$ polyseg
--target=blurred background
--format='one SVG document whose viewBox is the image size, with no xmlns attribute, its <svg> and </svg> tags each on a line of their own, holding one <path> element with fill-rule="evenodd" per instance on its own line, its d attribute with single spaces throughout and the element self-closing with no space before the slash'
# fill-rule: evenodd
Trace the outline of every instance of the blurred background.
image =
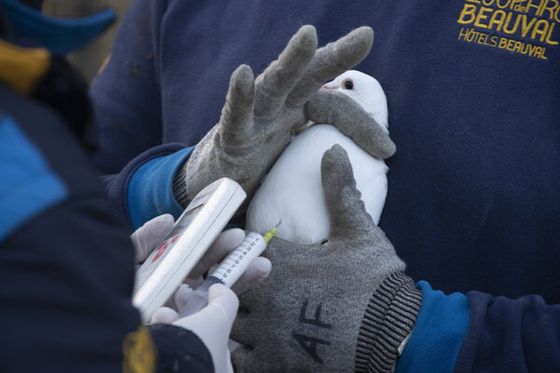
<svg viewBox="0 0 560 373">
<path fill-rule="evenodd" d="M 47 14 L 59 17 L 77 17 L 89 14 L 111 6 L 118 14 L 118 20 L 104 36 L 85 49 L 76 52 L 69 55 L 69 59 L 84 75 L 89 81 L 93 78 L 108 55 L 114 39 L 118 26 L 122 20 L 124 14 L 132 0 L 96 0 L 80 1 L 58 0 L 45 0 L 43 7 L 43 11 Z"/>
</svg>

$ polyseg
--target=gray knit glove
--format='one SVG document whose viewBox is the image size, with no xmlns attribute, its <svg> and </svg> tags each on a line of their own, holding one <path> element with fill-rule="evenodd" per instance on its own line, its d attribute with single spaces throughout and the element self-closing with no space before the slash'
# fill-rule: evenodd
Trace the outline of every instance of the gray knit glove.
<svg viewBox="0 0 560 373">
<path fill-rule="evenodd" d="M 240 297 L 241 305 L 231 338 L 245 346 L 234 351 L 232 358 L 238 372 L 343 372 L 360 371 L 391 372 L 398 355 L 397 348 L 412 330 L 421 301 L 421 295 L 410 278 L 404 275 L 405 265 L 396 254 L 392 245 L 366 212 L 355 185 L 350 163 L 342 147 L 336 145 L 325 153 L 322 162 L 323 185 L 332 221 L 329 240 L 324 244 L 306 245 L 295 244 L 276 238 L 271 241 L 265 253 L 274 265 L 268 279 Z"/>
<path fill-rule="evenodd" d="M 213 181 L 225 176 L 236 180 L 251 198 L 261 179 L 290 141 L 292 130 L 310 121 L 333 124 L 364 147 L 366 151 L 380 158 L 387 158 L 395 152 L 394 143 L 356 103 L 339 95 L 335 97 L 339 104 L 314 96 L 323 84 L 359 63 L 369 53 L 373 40 L 373 30 L 368 27 L 358 28 L 339 40 L 317 50 L 317 38 L 314 26 L 303 26 L 291 39 L 285 49 L 275 61 L 255 80 L 251 68 L 246 65 L 239 66 L 232 74 L 228 93 L 219 123 L 211 129 L 196 147 L 184 166 L 175 177 L 174 190 L 175 196 L 181 205 L 186 205 L 189 199 Z M 307 103 L 313 98 L 313 104 L 307 109 Z"/>
</svg>

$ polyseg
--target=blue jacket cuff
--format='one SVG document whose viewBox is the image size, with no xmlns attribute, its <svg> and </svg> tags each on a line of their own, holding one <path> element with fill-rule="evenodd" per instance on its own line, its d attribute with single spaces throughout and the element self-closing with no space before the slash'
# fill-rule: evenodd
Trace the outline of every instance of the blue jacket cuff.
<svg viewBox="0 0 560 373">
<path fill-rule="evenodd" d="M 182 166 L 185 161 L 191 153 L 194 147 L 189 147 L 168 155 L 154 158 L 142 165 L 135 171 L 130 180 L 127 193 L 127 199 L 129 216 L 134 229 L 137 229 L 147 221 L 159 215 L 166 213 L 170 213 L 176 218 L 181 214 L 182 209 L 177 202 L 173 193 L 173 178 L 178 168 Z"/>
<path fill-rule="evenodd" d="M 414 329 L 403 353 L 398 360 L 396 368 L 396 373 L 411 372 L 453 372 L 469 323 L 469 304 L 466 295 L 459 293 L 454 293 L 447 295 L 440 291 L 434 291 L 426 281 L 421 281 L 417 284 L 423 295 L 423 302 L 418 315 Z"/>
</svg>

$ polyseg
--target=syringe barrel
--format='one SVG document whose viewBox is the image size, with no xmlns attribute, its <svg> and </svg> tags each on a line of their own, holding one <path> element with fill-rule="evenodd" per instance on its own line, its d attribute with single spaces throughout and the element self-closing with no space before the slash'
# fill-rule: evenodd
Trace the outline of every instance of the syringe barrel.
<svg viewBox="0 0 560 373">
<path fill-rule="evenodd" d="M 219 266 L 210 276 L 216 278 L 218 282 L 223 284 L 231 288 L 246 270 L 253 259 L 257 258 L 266 249 L 266 243 L 262 235 L 252 232 L 249 233 L 241 244 L 226 256 Z"/>
<path fill-rule="evenodd" d="M 262 235 L 253 232 L 248 234 L 241 244 L 228 254 L 215 271 L 214 271 L 189 296 L 186 304 L 180 311 L 179 317 L 183 317 L 194 314 L 203 308 L 208 304 L 208 291 L 211 286 L 215 284 L 222 284 L 230 288 L 241 276 L 246 270 L 252 260 L 260 255 L 266 247 L 266 243 Z"/>
</svg>

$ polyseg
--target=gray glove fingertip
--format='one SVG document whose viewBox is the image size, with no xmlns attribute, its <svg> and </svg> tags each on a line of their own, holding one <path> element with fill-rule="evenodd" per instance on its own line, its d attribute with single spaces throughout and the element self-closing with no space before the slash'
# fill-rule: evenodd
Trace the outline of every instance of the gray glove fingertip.
<svg viewBox="0 0 560 373">
<path fill-rule="evenodd" d="M 321 164 L 322 183 L 331 219 L 331 237 L 344 236 L 349 238 L 353 234 L 362 233 L 375 228 L 372 218 L 366 211 L 360 193 L 357 189 L 350 161 L 346 152 L 340 145 L 336 144 L 324 153 Z"/>
<path fill-rule="evenodd" d="M 316 68 L 315 76 L 323 78 L 318 82 L 323 82 L 331 79 L 361 62 L 370 52 L 373 44 L 374 33 L 372 28 L 367 26 L 363 26 L 353 30 L 339 39 L 324 46 L 317 50 L 316 56 L 312 62 L 312 66 Z M 333 62 L 326 65 L 326 61 Z"/>
<path fill-rule="evenodd" d="M 322 184 L 333 225 L 333 230 L 337 226 L 336 221 L 347 218 L 345 215 L 353 215 L 356 211 L 357 205 L 360 200 L 361 194 L 357 189 L 352 167 L 351 163 L 345 150 L 342 146 L 335 144 L 328 150 L 323 155 L 321 162 L 321 170 Z"/>
<path fill-rule="evenodd" d="M 369 26 L 364 26 L 352 31 L 336 41 L 332 42 L 317 50 L 314 57 L 297 85 L 287 98 L 290 107 L 297 107 L 303 105 L 321 86 L 325 82 L 333 79 L 337 76 L 353 67 L 362 61 L 370 52 L 373 42 L 373 31 Z"/>
<path fill-rule="evenodd" d="M 370 52 L 373 44 L 374 38 L 374 31 L 371 27 L 367 26 L 362 26 L 353 30 L 348 34 L 342 38 L 345 42 L 344 45 L 347 45 L 349 49 L 349 55 L 353 60 L 351 63 L 357 64 L 363 60 Z"/>
<path fill-rule="evenodd" d="M 251 69 L 248 65 L 242 64 L 231 75 L 229 88 L 226 98 L 226 103 L 222 109 L 221 122 L 221 130 L 226 142 L 228 139 L 228 134 L 232 136 L 239 136 L 240 133 L 248 133 L 251 128 L 245 128 L 252 118 L 255 93 L 255 85 L 253 73 Z"/>
<path fill-rule="evenodd" d="M 323 186 L 327 194 L 333 193 L 332 189 L 337 189 L 345 185 L 350 185 L 355 186 L 355 181 L 351 164 L 346 151 L 341 145 L 335 144 L 323 154 L 321 162 L 321 171 Z M 327 198 L 331 196 L 327 195 Z"/>
<path fill-rule="evenodd" d="M 329 80 L 337 76 L 343 72 L 350 69 L 359 63 L 370 53 L 373 43 L 374 33 L 372 28 L 367 26 L 363 26 L 353 30 L 346 35 L 334 42 L 329 43 L 317 51 L 315 60 L 312 63 L 320 66 L 324 64 L 324 60 L 332 60 L 336 63 L 330 65 L 330 69 L 322 69 L 325 79 L 321 79 L 321 81 Z"/>
<path fill-rule="evenodd" d="M 302 73 L 307 64 L 313 57 L 318 46 L 318 40 L 315 27 L 311 25 L 304 25 L 292 36 L 285 49 L 278 58 L 279 65 L 282 67 L 287 67 L 291 70 L 301 68 Z"/>
<path fill-rule="evenodd" d="M 301 27 L 289 41 L 286 47 L 279 56 L 277 60 L 273 61 L 256 80 L 255 116 L 265 117 L 281 107 L 288 95 L 292 90 L 304 72 L 316 52 L 318 42 L 315 28 L 309 24 Z"/>
<path fill-rule="evenodd" d="M 230 80 L 231 92 L 236 100 L 236 104 L 240 105 L 246 108 L 250 108 L 253 104 L 254 86 L 254 75 L 252 70 L 250 66 L 245 64 L 241 64 L 232 74 Z"/>
</svg>

